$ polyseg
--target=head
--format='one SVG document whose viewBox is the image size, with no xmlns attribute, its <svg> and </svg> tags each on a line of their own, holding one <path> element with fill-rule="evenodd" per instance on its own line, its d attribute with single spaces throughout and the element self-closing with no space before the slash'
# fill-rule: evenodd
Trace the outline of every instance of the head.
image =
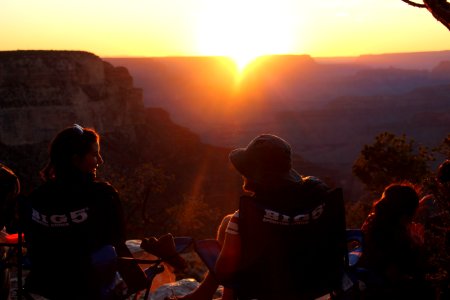
<svg viewBox="0 0 450 300">
<path fill-rule="evenodd" d="M 253 192 L 260 187 L 265 189 L 276 186 L 280 186 L 289 183 L 301 181 L 300 175 L 292 168 L 291 147 L 285 140 L 277 136 L 269 134 L 262 134 L 253 139 L 245 148 L 239 148 L 232 151 L 229 156 L 231 162 L 236 169 L 244 178 L 244 188 Z"/>
<path fill-rule="evenodd" d="M 89 175 L 95 177 L 98 165 L 102 164 L 103 160 L 100 154 L 99 136 L 95 130 L 88 128 L 84 128 L 76 124 L 74 126 L 66 128 L 57 134 L 50 144 L 49 151 L 50 158 L 48 164 L 41 173 L 45 180 L 70 176 L 76 174 Z"/>
<path fill-rule="evenodd" d="M 374 210 L 376 218 L 383 221 L 385 225 L 395 223 L 410 222 L 412 219 L 415 213 L 419 203 L 419 197 L 414 187 L 408 183 L 403 183 L 401 184 L 392 184 L 385 188 L 381 198 L 374 204 Z"/>
</svg>

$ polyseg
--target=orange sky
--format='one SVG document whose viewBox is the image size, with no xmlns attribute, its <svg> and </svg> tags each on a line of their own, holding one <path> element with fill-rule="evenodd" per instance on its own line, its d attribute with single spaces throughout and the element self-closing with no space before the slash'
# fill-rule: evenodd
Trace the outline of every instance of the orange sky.
<svg viewBox="0 0 450 300">
<path fill-rule="evenodd" d="M 79 0 L 75 1 L 63 0 L 0 0 L 0 50 L 33 49 L 76 50 L 86 50 L 101 56 L 176 56 L 221 55 L 231 56 L 238 61 L 244 62 L 262 54 L 309 54 L 313 56 L 352 56 L 363 54 L 441 50 L 450 50 L 450 33 L 425 10 L 408 6 L 400 0 L 328 0 L 314 1 L 292 0 L 229 0 L 225 1 L 207 0 Z"/>
</svg>

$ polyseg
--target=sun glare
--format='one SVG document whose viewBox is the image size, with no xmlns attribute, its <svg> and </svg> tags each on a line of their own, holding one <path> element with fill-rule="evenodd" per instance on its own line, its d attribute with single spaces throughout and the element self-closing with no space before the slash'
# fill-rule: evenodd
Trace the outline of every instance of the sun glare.
<svg viewBox="0 0 450 300">
<path fill-rule="evenodd" d="M 282 7 L 275 1 L 232 1 L 216 2 L 205 8 L 198 20 L 197 29 L 197 44 L 198 50 L 201 55 L 213 55 L 228 56 L 234 60 L 241 72 L 249 62 L 262 55 L 275 54 L 283 54 L 291 52 L 292 42 L 294 38 L 291 32 L 292 27 L 290 24 L 290 13 L 288 9 Z"/>
</svg>

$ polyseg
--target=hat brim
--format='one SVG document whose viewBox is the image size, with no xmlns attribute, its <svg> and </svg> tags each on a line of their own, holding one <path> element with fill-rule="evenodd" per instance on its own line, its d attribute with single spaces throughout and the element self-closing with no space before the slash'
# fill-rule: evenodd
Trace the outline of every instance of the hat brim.
<svg viewBox="0 0 450 300">
<path fill-rule="evenodd" d="M 246 149 L 244 148 L 239 148 L 232 150 L 229 155 L 229 157 L 230 161 L 236 170 L 242 175 L 246 177 L 251 177 L 251 173 L 249 164 L 248 159 L 246 153 Z"/>
<path fill-rule="evenodd" d="M 266 182 L 269 180 L 278 180 L 294 182 L 301 182 L 301 177 L 297 171 L 292 168 L 287 172 L 283 173 L 256 173 L 253 169 L 245 148 L 238 148 L 231 151 L 229 155 L 230 161 L 238 172 L 245 177 L 249 179 L 254 180 L 260 183 Z"/>
</svg>

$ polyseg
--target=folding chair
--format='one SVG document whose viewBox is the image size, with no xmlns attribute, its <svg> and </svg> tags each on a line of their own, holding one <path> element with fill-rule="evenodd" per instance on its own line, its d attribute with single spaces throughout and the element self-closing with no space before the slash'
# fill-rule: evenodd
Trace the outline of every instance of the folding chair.
<svg viewBox="0 0 450 300">
<path fill-rule="evenodd" d="M 143 240 L 141 246 L 144 250 L 157 257 L 156 259 L 138 259 L 133 257 L 130 251 L 124 256 L 117 256 L 113 246 L 105 246 L 91 256 L 94 271 L 100 281 L 99 282 L 100 291 L 99 300 L 108 299 L 127 299 L 141 292 L 145 293 L 143 299 L 147 300 L 149 298 L 151 286 L 155 276 L 164 271 L 164 267 L 161 263 L 166 262 L 178 270 L 185 266 L 184 261 L 178 254 L 182 252 L 190 246 L 192 242 L 192 238 L 188 237 L 173 237 L 170 233 L 159 239 L 152 238 L 157 242 L 150 245 L 147 238 Z M 113 281 L 116 270 L 119 272 L 127 287 L 126 292 L 120 295 L 115 293 Z M 27 300 L 33 300 L 33 293 L 40 294 L 32 290 L 23 290 L 23 294 Z M 139 265 L 150 265 L 143 270 Z M 103 280 L 105 276 L 109 280 Z"/>
<path fill-rule="evenodd" d="M 357 265 L 359 260 L 362 255 L 364 247 L 363 240 L 363 235 L 361 230 L 359 229 L 347 229 L 346 232 L 347 241 L 348 249 L 348 256 L 349 262 L 348 264 L 349 268 L 356 268 Z"/>
<path fill-rule="evenodd" d="M 0 290 L 0 299 L 8 299 L 10 291 L 10 268 L 15 266 L 17 270 L 17 299 L 21 300 L 22 296 L 22 280 L 23 260 L 22 251 L 23 245 L 22 232 L 20 231 L 14 234 L 6 234 L 2 232 L 0 234 L 0 246 L 8 248 L 0 264 L 2 276 L 2 284 Z"/>
<path fill-rule="evenodd" d="M 239 299 L 314 299 L 330 293 L 332 298 L 337 298 L 336 293 L 342 289 L 342 280 L 349 263 L 347 244 L 344 203 L 341 189 L 336 189 L 329 192 L 318 206 L 306 211 L 297 211 L 290 215 L 281 216 L 272 222 L 266 219 L 268 209 L 272 212 L 276 210 L 261 205 L 248 196 L 241 199 L 239 214 L 239 229 L 242 239 L 242 251 L 243 257 L 251 258 L 250 261 L 243 261 L 242 271 L 233 285 Z M 220 252 L 220 245 L 217 240 L 204 240 L 194 241 L 195 250 L 208 268 L 210 272 L 214 273 L 215 263 Z M 297 229 L 288 225 L 296 222 Z M 249 238 L 253 238 L 252 244 L 248 243 Z M 280 245 L 278 249 L 272 245 Z M 274 236 L 275 240 L 267 239 Z M 260 222 L 253 223 L 256 219 Z M 270 217 L 276 216 L 271 213 Z"/>
<path fill-rule="evenodd" d="M 141 244 L 141 248 L 158 258 L 154 260 L 140 259 L 133 258 L 130 252 L 126 257 L 118 257 L 118 265 L 119 271 L 128 287 L 126 298 L 143 290 L 145 291 L 144 300 L 148 299 L 152 283 L 155 276 L 163 272 L 165 267 L 160 263 L 166 262 L 176 269 L 184 269 L 186 264 L 179 254 L 183 252 L 192 244 L 193 240 L 191 237 L 174 237 L 170 234 L 167 234 L 157 239 L 153 237 L 144 239 Z M 142 270 L 139 265 L 151 265 L 143 270 Z"/>
<path fill-rule="evenodd" d="M 194 240 L 194 249 L 202 261 L 211 273 L 214 274 L 215 265 L 221 250 L 221 246 L 219 242 L 215 239 L 205 239 L 201 240 Z"/>
</svg>

